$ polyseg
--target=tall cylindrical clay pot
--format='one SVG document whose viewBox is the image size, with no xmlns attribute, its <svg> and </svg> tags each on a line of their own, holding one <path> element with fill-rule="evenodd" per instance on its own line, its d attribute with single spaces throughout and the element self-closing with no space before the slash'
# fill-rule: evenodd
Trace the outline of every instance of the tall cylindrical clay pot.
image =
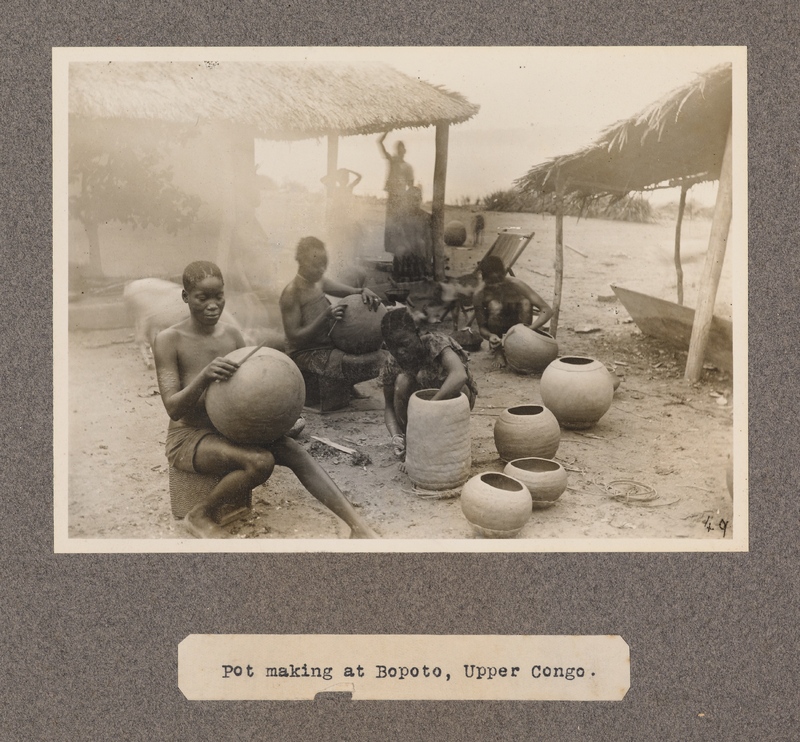
<svg viewBox="0 0 800 742">
<path fill-rule="evenodd" d="M 505 335 L 503 341 L 504 354 L 509 366 L 515 371 L 522 374 L 540 374 L 558 356 L 558 345 L 556 339 L 546 331 L 539 329 L 534 330 L 523 324 L 518 324 L 511 327 Z"/>
<path fill-rule="evenodd" d="M 558 449 L 561 433 L 559 424 L 552 412 L 542 405 L 519 405 L 502 411 L 495 422 L 494 429 L 495 444 L 501 459 L 505 461 L 532 456 L 552 459 Z"/>
<path fill-rule="evenodd" d="M 415 484 L 425 489 L 440 490 L 458 487 L 468 479 L 471 464 L 470 410 L 468 398 L 462 392 L 457 398 L 435 401 L 431 399 L 439 390 L 428 389 L 415 392 L 409 400 L 406 436 L 406 473 Z"/>
<path fill-rule="evenodd" d="M 528 489 L 531 494 L 533 509 L 550 508 L 566 489 L 568 480 L 567 473 L 563 466 L 557 462 L 549 459 L 534 457 L 528 457 L 510 461 L 504 469 L 504 473 L 522 482 Z"/>
<path fill-rule="evenodd" d="M 526 486 L 518 480 L 501 473 L 489 472 L 474 476 L 462 487 L 461 498 L 462 512 L 469 523 L 483 536 L 489 538 L 508 538 L 516 536 L 532 515 L 532 503 L 530 494 Z"/>
<path fill-rule="evenodd" d="M 574 356 L 566 356 L 555 360 L 545 369 L 540 382 L 540 392 L 544 404 L 555 416 L 562 427 L 570 429 L 585 429 L 594 426 L 611 406 L 614 393 L 611 376 L 606 368 L 600 361 L 590 358 Z"/>
</svg>

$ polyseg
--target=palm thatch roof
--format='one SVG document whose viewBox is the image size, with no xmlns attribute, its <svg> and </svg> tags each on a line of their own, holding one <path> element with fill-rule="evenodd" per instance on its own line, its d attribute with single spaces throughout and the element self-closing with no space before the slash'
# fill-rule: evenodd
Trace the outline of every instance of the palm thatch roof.
<svg viewBox="0 0 800 742">
<path fill-rule="evenodd" d="M 70 64 L 69 97 L 69 115 L 83 118 L 153 120 L 193 125 L 199 121 L 230 122 L 253 129 L 255 135 L 266 139 L 291 140 L 322 137 L 332 133 L 343 135 L 370 134 L 399 128 L 422 127 L 443 123 L 461 123 L 475 115 L 480 108 L 459 94 L 408 76 L 383 63 L 239 62 L 112 62 L 108 63 L 74 63 Z"/>
<path fill-rule="evenodd" d="M 689 83 L 673 91 L 635 115 L 610 127 L 593 143 L 571 154 L 554 158 L 535 166 L 515 182 L 522 191 L 553 192 L 560 180 L 565 193 L 575 193 L 587 197 L 604 194 L 624 195 L 634 191 L 648 190 L 661 184 L 687 184 L 715 180 L 719 177 L 732 110 L 732 69 L 730 64 L 722 64 L 708 70 Z"/>
</svg>

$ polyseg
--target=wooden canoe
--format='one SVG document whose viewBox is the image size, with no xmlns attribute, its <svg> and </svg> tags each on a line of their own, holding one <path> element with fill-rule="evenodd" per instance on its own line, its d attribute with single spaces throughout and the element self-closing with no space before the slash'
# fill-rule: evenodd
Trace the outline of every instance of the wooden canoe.
<svg viewBox="0 0 800 742">
<path fill-rule="evenodd" d="M 642 333 L 664 341 L 672 346 L 682 350 L 688 350 L 690 342 L 695 313 L 694 309 L 642 293 L 612 285 L 612 289 Z M 733 369 L 732 321 L 714 315 L 712 321 L 704 361 L 712 364 L 722 370 L 732 373 Z"/>
</svg>

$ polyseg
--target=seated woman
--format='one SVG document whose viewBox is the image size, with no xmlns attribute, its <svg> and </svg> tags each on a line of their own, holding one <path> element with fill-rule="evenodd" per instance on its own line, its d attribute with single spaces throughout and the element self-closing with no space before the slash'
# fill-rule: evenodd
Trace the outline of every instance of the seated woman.
<svg viewBox="0 0 800 742">
<path fill-rule="evenodd" d="M 408 404 L 411 394 L 421 389 L 435 388 L 439 391 L 433 396 L 433 400 L 453 398 L 464 391 L 472 409 L 477 395 L 477 387 L 468 367 L 469 355 L 452 338 L 442 333 L 434 332 L 420 333 L 411 315 L 405 310 L 393 310 L 384 315 L 381 326 L 384 342 L 391 355 L 382 369 L 378 378 L 384 390 L 385 408 L 384 417 L 397 457 L 404 454 Z"/>
</svg>

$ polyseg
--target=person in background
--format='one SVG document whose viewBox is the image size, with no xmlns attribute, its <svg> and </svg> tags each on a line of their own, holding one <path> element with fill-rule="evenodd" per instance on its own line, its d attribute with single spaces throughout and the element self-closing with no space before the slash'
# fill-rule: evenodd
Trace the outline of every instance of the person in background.
<svg viewBox="0 0 800 742">
<path fill-rule="evenodd" d="M 387 193 L 386 213 L 384 237 L 384 249 L 394 256 L 407 250 L 405 232 L 405 221 L 409 211 L 408 191 L 414 184 L 414 172 L 410 164 L 405 161 L 406 149 L 402 141 L 398 141 L 395 146 L 395 153 L 391 154 L 387 151 L 384 142 L 388 132 L 384 132 L 378 140 L 378 146 L 388 165 L 388 170 L 384 189 Z"/>
</svg>

